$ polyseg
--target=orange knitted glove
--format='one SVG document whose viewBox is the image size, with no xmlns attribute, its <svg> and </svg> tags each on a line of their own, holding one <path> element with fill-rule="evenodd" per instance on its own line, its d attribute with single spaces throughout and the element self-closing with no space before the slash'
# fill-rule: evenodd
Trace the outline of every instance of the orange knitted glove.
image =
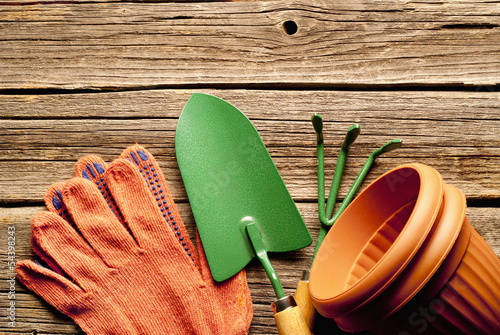
<svg viewBox="0 0 500 335">
<path fill-rule="evenodd" d="M 221 283 L 213 282 L 200 241 L 198 257 L 196 251 L 183 245 L 188 237 L 159 169 L 155 172 L 150 169 L 157 164 L 143 148 L 135 147 L 125 152 L 130 156 L 133 151 L 137 156 L 129 161 L 120 159 L 112 163 L 99 181 L 113 199 L 119 212 L 115 214 L 96 184 L 95 178 L 75 178 L 66 183 L 56 193 L 58 202 L 49 211 L 37 213 L 32 221 L 32 239 L 34 248 L 47 262 L 54 271 L 27 260 L 20 262 L 17 269 L 20 281 L 60 311 L 74 319 L 87 334 L 242 334 L 247 333 L 252 317 L 252 308 L 245 273 L 241 272 L 229 280 Z M 145 168 L 151 173 L 156 173 L 160 179 L 148 187 L 138 167 L 142 163 L 144 176 L 149 181 Z M 165 195 L 166 204 L 156 199 L 154 192 Z M 63 205 L 68 220 L 53 212 L 61 210 Z M 178 239 L 185 232 L 184 240 Z M 164 216 L 165 210 L 172 212 Z"/>
</svg>

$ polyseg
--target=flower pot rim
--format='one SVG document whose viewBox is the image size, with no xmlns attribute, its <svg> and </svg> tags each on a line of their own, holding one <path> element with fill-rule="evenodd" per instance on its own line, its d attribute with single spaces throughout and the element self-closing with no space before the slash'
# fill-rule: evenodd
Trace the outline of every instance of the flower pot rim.
<svg viewBox="0 0 500 335">
<path fill-rule="evenodd" d="M 310 283 L 310 293 L 315 305 L 319 312 L 326 316 L 333 317 L 357 309 L 374 299 L 390 285 L 404 269 L 415 255 L 427 237 L 439 212 L 443 197 L 443 181 L 441 175 L 434 168 L 418 163 L 412 163 L 399 166 L 387 172 L 378 178 L 364 190 L 357 197 L 339 218 L 328 234 L 319 250 L 311 270 Z M 362 203 L 364 197 L 373 197 L 372 193 L 377 189 L 374 185 L 385 182 L 392 174 L 409 172 L 403 169 L 410 169 L 418 173 L 419 185 L 414 208 L 404 227 L 387 251 L 380 259 L 362 278 L 346 289 L 341 289 L 336 295 L 326 295 L 322 290 L 325 284 L 320 283 L 315 279 L 322 277 L 317 274 L 323 271 L 322 267 L 328 266 L 335 267 L 335 259 L 322 258 L 321 253 L 326 250 L 334 243 L 339 243 L 340 236 L 336 236 L 336 232 L 344 225 L 352 225 L 356 224 L 349 221 L 350 212 L 359 210 L 357 203 Z M 384 222 L 380 222 L 381 227 L 388 219 Z"/>
<path fill-rule="evenodd" d="M 407 297 L 396 307 L 392 310 L 390 315 L 400 308 L 418 293 L 429 281 L 437 271 L 450 252 L 461 231 L 466 219 L 466 199 L 464 194 L 458 189 L 453 186 L 443 183 L 444 195 L 443 207 L 438 216 L 435 229 L 436 229 L 428 239 L 425 246 L 426 250 L 419 250 L 419 261 L 416 268 L 410 269 L 417 274 L 410 274 L 406 276 L 408 281 L 413 276 L 417 276 L 419 279 L 413 287 L 408 287 L 399 294 Z"/>
<path fill-rule="evenodd" d="M 452 275 L 462 259 L 466 251 L 467 242 L 470 234 L 468 230 L 470 224 L 466 225 L 467 219 L 465 214 L 466 202 L 464 194 L 456 188 L 444 183 L 444 200 L 433 227 L 426 240 L 412 260 L 391 285 L 375 299 L 371 302 L 335 318 L 340 328 L 350 332 L 355 332 L 372 329 L 376 324 L 382 324 L 401 309 L 421 292 L 427 296 L 433 297 L 442 290 L 446 282 Z M 463 238 L 458 241 L 460 234 Z"/>
</svg>

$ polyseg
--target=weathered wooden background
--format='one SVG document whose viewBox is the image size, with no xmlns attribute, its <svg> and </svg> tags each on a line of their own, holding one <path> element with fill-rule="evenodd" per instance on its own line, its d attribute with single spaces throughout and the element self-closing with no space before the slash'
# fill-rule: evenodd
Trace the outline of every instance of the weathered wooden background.
<svg viewBox="0 0 500 335">
<path fill-rule="evenodd" d="M 327 174 L 331 179 L 339 146 L 349 125 L 359 122 L 362 133 L 352 147 L 340 193 L 342 199 L 370 152 L 392 138 L 402 138 L 404 147 L 379 158 L 364 186 L 382 173 L 403 163 L 420 162 L 438 168 L 447 182 L 460 188 L 468 196 L 468 215 L 472 223 L 500 256 L 500 3 L 485 0 L 429 1 L 386 0 L 189 2 L 143 1 L 63 1 L 0 0 L 0 334 L 79 334 L 74 323 L 18 284 L 16 288 L 16 328 L 8 327 L 6 317 L 8 304 L 7 227 L 16 227 L 16 260 L 33 257 L 29 244 L 31 215 L 43 208 L 42 194 L 50 184 L 71 178 L 75 160 L 87 154 L 98 154 L 110 162 L 126 147 L 137 142 L 151 150 L 169 177 L 170 188 L 192 233 L 194 222 L 176 163 L 173 140 L 177 119 L 185 102 L 194 91 L 214 94 L 238 106 L 256 125 L 314 238 L 318 232 L 316 180 L 315 135 L 309 120 L 313 113 L 320 113 L 325 121 Z M 248 279 L 255 307 L 251 334 L 277 334 L 270 305 L 274 293 L 260 265 L 254 262 L 248 266 Z M 308 267 L 314 246 L 290 253 L 270 255 L 287 293 L 292 294 L 302 270 Z"/>
</svg>

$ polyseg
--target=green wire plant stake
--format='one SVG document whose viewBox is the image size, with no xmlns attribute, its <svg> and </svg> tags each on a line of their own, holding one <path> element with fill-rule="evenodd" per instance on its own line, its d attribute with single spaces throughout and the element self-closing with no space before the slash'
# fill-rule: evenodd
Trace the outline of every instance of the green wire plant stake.
<svg viewBox="0 0 500 335">
<path fill-rule="evenodd" d="M 360 133 L 360 126 L 357 124 L 352 125 L 348 130 L 340 149 L 329 194 L 325 205 L 325 182 L 324 159 L 324 146 L 323 123 L 322 117 L 318 114 L 314 114 L 311 119 L 317 138 L 317 172 L 318 194 L 318 211 L 321 224 L 311 265 L 324 239 L 330 228 L 337 220 L 353 199 L 356 193 L 363 182 L 376 159 L 382 154 L 400 148 L 403 140 L 397 139 L 388 142 L 374 151 L 368 158 L 340 206 L 334 215 L 333 212 L 336 201 L 348 154 L 350 147 Z M 316 312 L 310 300 L 308 292 L 308 286 L 309 270 L 305 270 L 300 281 L 296 291 L 295 298 L 312 332 Z"/>
</svg>

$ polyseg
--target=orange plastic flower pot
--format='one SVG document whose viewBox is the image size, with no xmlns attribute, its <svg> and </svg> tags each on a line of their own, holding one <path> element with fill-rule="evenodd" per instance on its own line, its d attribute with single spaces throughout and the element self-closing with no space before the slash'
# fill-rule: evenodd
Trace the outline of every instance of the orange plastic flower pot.
<svg viewBox="0 0 500 335">
<path fill-rule="evenodd" d="M 464 195 L 454 187 L 443 183 L 440 174 L 432 168 L 421 164 L 407 164 L 399 167 L 381 176 L 359 195 L 339 218 L 326 237 L 317 254 L 311 270 L 309 285 L 310 295 L 317 310 L 324 316 L 333 318 L 342 329 L 351 332 L 367 330 L 380 334 L 500 334 L 500 260 L 482 238 L 475 231 L 465 216 L 466 202 Z"/>
</svg>

